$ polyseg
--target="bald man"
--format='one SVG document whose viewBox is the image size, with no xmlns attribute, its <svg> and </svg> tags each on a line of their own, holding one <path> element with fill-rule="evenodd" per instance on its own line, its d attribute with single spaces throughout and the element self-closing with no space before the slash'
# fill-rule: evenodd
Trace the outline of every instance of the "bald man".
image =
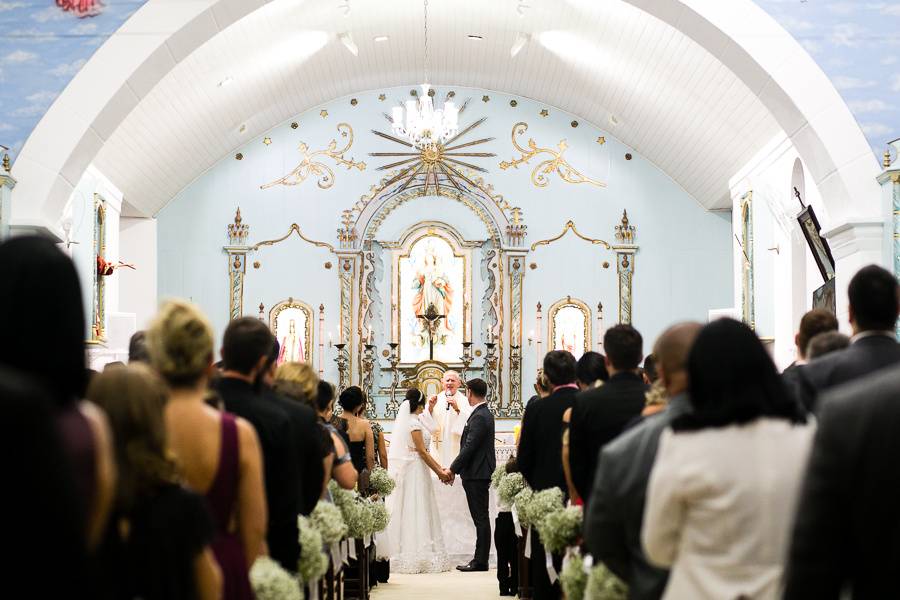
<svg viewBox="0 0 900 600">
<path fill-rule="evenodd" d="M 664 332 L 657 341 L 654 350 L 657 360 L 658 375 L 664 384 L 669 401 L 666 409 L 648 418 L 604 447 L 601 453 L 585 523 L 585 540 L 595 560 L 603 561 L 607 567 L 628 584 L 630 600 L 655 600 L 661 597 L 667 583 L 668 573 L 649 564 L 642 550 L 640 536 L 648 482 L 654 461 L 660 435 L 673 419 L 689 410 L 687 361 L 690 350 L 701 327 L 699 323 L 688 322 L 675 325 Z"/>
<path fill-rule="evenodd" d="M 459 454 L 462 433 L 472 409 L 468 402 L 466 394 L 460 391 L 461 381 L 457 372 L 449 370 L 444 373 L 442 379 L 443 393 L 430 397 L 428 411 L 432 418 L 437 430 L 433 438 L 437 450 L 439 463 L 447 468 Z"/>
</svg>

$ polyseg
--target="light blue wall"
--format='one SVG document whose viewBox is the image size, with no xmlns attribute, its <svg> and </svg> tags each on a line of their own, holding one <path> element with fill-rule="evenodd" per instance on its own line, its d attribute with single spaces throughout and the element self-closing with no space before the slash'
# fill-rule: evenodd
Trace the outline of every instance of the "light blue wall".
<svg viewBox="0 0 900 600">
<path fill-rule="evenodd" d="M 706 211 L 663 172 L 608 133 L 560 110 L 526 99 L 492 91 L 439 87 L 438 99 L 452 88 L 458 101 L 471 100 L 460 119 L 462 126 L 484 116 L 488 120 L 462 141 L 492 136 L 494 140 L 471 149 L 496 153 L 498 157 L 467 159 L 490 170 L 484 177 L 512 205 L 522 207 L 528 230 L 526 245 L 558 235 L 570 219 L 584 235 L 614 243 L 614 229 L 625 208 L 637 231 L 633 322 L 644 334 L 648 351 L 655 337 L 668 325 L 682 319 L 706 320 L 708 309 L 732 306 L 731 215 Z M 337 246 L 336 234 L 342 209 L 349 208 L 385 174 L 375 168 L 396 159 L 368 157 L 368 152 L 391 152 L 403 149 L 370 133 L 371 128 L 389 132 L 390 125 L 382 114 L 407 97 L 413 86 L 357 93 L 355 107 L 346 96 L 296 117 L 299 128 L 290 128 L 291 119 L 234 151 L 243 153 L 243 161 L 228 155 L 179 194 L 159 214 L 159 296 L 185 296 L 202 305 L 220 336 L 228 317 L 228 281 L 225 252 L 226 230 L 238 205 L 250 230 L 250 243 L 284 236 L 291 223 L 298 223 L 307 237 Z M 578 239 L 571 233 L 560 241 L 534 250 L 525 260 L 538 266 L 525 277 L 523 337 L 535 327 L 535 305 L 539 300 L 546 309 L 555 301 L 568 295 L 581 299 L 594 309 L 599 301 L 604 302 L 606 326 L 614 324 L 617 313 L 615 258 L 612 253 Z M 291 295 L 313 306 L 326 305 L 326 331 L 337 332 L 338 301 L 337 262 L 333 254 L 292 237 L 290 241 L 260 251 L 249 258 L 243 313 L 254 316 L 261 301 L 267 308 Z M 259 186 L 289 173 L 301 159 L 296 147 L 302 142 L 319 151 L 335 138 L 339 148 L 344 142 L 335 128 L 341 121 L 352 125 L 356 140 L 346 156 L 368 163 L 365 171 L 346 170 L 327 157 L 317 158 L 335 172 L 336 183 L 323 191 L 312 177 L 297 186 L 261 190 Z M 554 148 L 564 138 L 569 146 L 564 157 L 585 175 L 605 181 L 608 187 L 566 183 L 553 173 L 548 186 L 540 188 L 531 183 L 531 170 L 549 154 L 539 155 L 517 169 L 500 170 L 500 161 L 519 157 L 509 138 L 514 123 L 522 121 L 530 126 L 521 144 L 533 137 L 538 146 Z M 420 220 L 444 221 L 456 227 L 465 238 L 486 239 L 482 223 L 456 201 L 433 197 L 415 200 L 394 211 L 381 227 L 378 239 L 395 240 L 409 225 Z M 534 350 L 524 342 L 523 386 L 527 398 L 536 368 Z M 479 331 L 480 273 L 473 270 L 473 331 Z M 390 293 L 387 274 L 379 289 L 384 299 Z M 253 269 L 253 260 L 261 261 L 261 269 Z M 323 266 L 329 260 L 335 265 L 330 271 Z M 596 143 L 599 136 L 605 136 L 606 144 Z M 385 270 L 391 267 L 385 254 Z"/>
</svg>

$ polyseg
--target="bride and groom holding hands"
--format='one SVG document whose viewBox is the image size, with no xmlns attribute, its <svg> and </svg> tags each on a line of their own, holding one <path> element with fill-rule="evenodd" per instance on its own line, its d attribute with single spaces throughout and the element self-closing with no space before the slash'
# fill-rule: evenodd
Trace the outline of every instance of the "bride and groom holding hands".
<svg viewBox="0 0 900 600">
<path fill-rule="evenodd" d="M 476 546 L 473 560 L 456 568 L 461 571 L 487 571 L 491 534 L 489 519 L 489 482 L 496 465 L 494 443 L 495 423 L 486 403 L 487 387 L 483 379 L 468 380 L 466 396 L 458 392 L 459 377 L 449 370 L 443 378 L 444 394 L 427 399 L 419 389 L 408 390 L 393 427 L 389 455 L 390 472 L 396 483 L 395 491 L 386 500 L 390 518 L 389 525 L 379 540 L 379 545 L 390 559 L 392 571 L 403 573 L 432 573 L 450 570 L 450 563 L 443 535 L 441 519 L 432 479 L 432 472 L 445 484 L 453 484 L 457 475 L 461 478 L 470 515 L 476 529 Z M 433 438 L 438 439 L 443 438 L 438 444 L 439 463 L 429 450 Z M 460 431 L 457 449 L 455 431 Z"/>
</svg>

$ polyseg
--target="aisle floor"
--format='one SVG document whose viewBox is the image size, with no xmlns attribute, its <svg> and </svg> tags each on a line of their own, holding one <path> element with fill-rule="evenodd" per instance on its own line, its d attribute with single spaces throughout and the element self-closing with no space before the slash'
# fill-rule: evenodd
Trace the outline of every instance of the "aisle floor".
<svg viewBox="0 0 900 600">
<path fill-rule="evenodd" d="M 371 600 L 487 600 L 500 598 L 495 569 L 487 572 L 464 573 L 454 570 L 446 573 L 409 575 L 392 573 L 388 584 L 379 584 L 373 591 Z"/>
</svg>

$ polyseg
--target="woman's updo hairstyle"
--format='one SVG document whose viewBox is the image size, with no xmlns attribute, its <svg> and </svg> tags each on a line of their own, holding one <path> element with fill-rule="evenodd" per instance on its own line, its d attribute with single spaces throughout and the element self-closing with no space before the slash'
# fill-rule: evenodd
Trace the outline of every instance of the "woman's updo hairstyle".
<svg viewBox="0 0 900 600">
<path fill-rule="evenodd" d="M 354 415 L 360 407 L 365 401 L 365 396 L 361 388 L 357 386 L 351 386 L 341 391 L 339 398 L 339 404 L 344 411 Z"/>
<path fill-rule="evenodd" d="M 425 405 L 425 396 L 418 388 L 415 388 L 407 390 L 405 397 L 409 404 L 410 413 L 414 413 L 421 407 Z"/>
<path fill-rule="evenodd" d="M 316 400 L 316 410 L 320 413 L 326 411 L 331 406 L 335 396 L 335 389 L 332 384 L 324 380 L 320 380 L 317 385 Z"/>
<path fill-rule="evenodd" d="M 146 339 L 152 365 L 171 387 L 189 387 L 195 385 L 207 371 L 213 357 L 213 338 L 212 329 L 207 319 L 195 305 L 183 300 L 174 300 L 168 302 L 163 306 L 148 330 Z"/>
</svg>

